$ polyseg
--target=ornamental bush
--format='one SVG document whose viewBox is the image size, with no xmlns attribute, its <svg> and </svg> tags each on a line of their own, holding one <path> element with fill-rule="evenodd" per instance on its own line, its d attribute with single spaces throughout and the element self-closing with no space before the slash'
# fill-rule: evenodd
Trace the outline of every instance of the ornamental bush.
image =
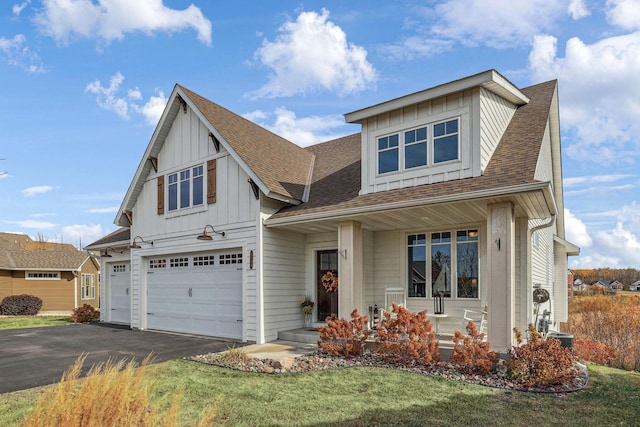
<svg viewBox="0 0 640 427">
<path fill-rule="evenodd" d="M 432 330 L 431 323 L 427 318 L 426 310 L 415 314 L 394 302 L 391 313 L 384 311 L 384 317 L 377 328 L 378 337 L 375 344 L 377 353 L 391 362 L 405 365 L 426 364 L 439 362 L 440 356 L 436 335 Z"/>
<path fill-rule="evenodd" d="M 90 305 L 85 303 L 82 307 L 75 308 L 71 317 L 72 321 L 75 323 L 84 323 L 95 322 L 99 320 L 100 316 L 100 312 Z"/>
<path fill-rule="evenodd" d="M 527 344 L 522 344 L 522 334 L 518 329 L 514 328 L 518 345 L 512 348 L 509 361 L 507 363 L 511 377 L 529 386 L 546 386 L 559 385 L 573 381 L 576 377 L 575 360 L 569 348 L 562 347 L 560 340 L 554 338 L 546 339 L 534 328 L 533 324 L 529 324 L 527 332 Z"/>
<path fill-rule="evenodd" d="M 368 321 L 368 316 L 361 316 L 356 308 L 351 314 L 352 320 L 338 319 L 335 315 L 326 319 L 328 326 L 319 328 L 320 341 L 318 343 L 319 348 L 323 351 L 331 354 L 348 358 L 350 357 L 362 355 L 365 349 L 365 341 L 370 336 L 371 331 L 367 329 Z"/>
<path fill-rule="evenodd" d="M 42 306 L 42 300 L 34 295 L 23 294 L 21 295 L 14 295 L 5 297 L 0 304 L 0 315 L 9 315 L 18 316 L 22 315 L 27 316 L 32 316 L 37 315 Z"/>
<path fill-rule="evenodd" d="M 453 340 L 454 344 L 453 352 L 450 361 L 459 367 L 463 372 L 483 374 L 490 372 L 494 369 L 499 358 L 499 353 L 490 350 L 490 343 L 484 340 L 484 334 L 479 333 L 473 321 L 469 321 L 466 327 L 467 332 L 466 336 L 456 330 Z"/>
</svg>

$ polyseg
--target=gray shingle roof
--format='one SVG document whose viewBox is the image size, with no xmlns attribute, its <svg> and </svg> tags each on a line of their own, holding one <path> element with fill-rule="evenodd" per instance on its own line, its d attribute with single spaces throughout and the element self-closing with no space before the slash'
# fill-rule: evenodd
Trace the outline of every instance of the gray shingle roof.
<svg viewBox="0 0 640 427">
<path fill-rule="evenodd" d="M 95 246 L 101 246 L 115 243 L 128 242 L 130 241 L 130 227 L 122 227 L 92 243 L 86 246 L 85 249 L 91 249 Z"/>
<path fill-rule="evenodd" d="M 84 252 L 78 251 L 59 251 L 37 250 L 14 250 L 0 249 L 0 269 L 13 270 L 37 269 L 70 270 L 74 270 L 79 269 L 89 256 Z"/>
</svg>

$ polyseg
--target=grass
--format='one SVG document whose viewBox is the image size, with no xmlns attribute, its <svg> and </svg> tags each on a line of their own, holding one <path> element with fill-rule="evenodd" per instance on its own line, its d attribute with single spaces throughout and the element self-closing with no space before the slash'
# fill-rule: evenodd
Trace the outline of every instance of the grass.
<svg viewBox="0 0 640 427">
<path fill-rule="evenodd" d="M 0 329 L 12 329 L 38 327 L 63 325 L 71 323 L 71 319 L 70 316 L 0 316 Z"/>
<path fill-rule="evenodd" d="M 145 379 L 154 385 L 150 403 L 162 413 L 168 413 L 175 396 L 181 394 L 182 402 L 177 425 L 194 426 L 207 408 L 216 408 L 215 420 L 222 425 L 296 426 L 427 425 L 454 426 L 524 426 L 555 425 L 560 426 L 635 425 L 640 417 L 640 374 L 594 365 L 589 366 L 591 380 L 587 389 L 578 393 L 561 396 L 546 394 L 511 392 L 390 369 L 374 368 L 356 368 L 293 375 L 270 375 L 246 373 L 188 361 L 176 360 L 146 367 Z M 0 426 L 16 426 L 24 416 L 33 410 L 39 397 L 46 393 L 41 388 L 0 395 Z"/>
</svg>

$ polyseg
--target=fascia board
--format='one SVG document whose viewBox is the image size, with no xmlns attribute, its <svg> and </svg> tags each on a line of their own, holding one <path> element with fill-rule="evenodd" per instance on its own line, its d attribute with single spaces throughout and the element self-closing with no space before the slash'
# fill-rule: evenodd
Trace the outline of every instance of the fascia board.
<svg viewBox="0 0 640 427">
<path fill-rule="evenodd" d="M 511 195 L 521 193 L 535 191 L 543 191 L 549 208 L 554 215 L 557 210 L 555 204 L 551 196 L 550 186 L 550 182 L 538 182 L 540 183 L 527 184 L 488 190 L 484 190 L 461 194 L 448 195 L 428 198 L 414 199 L 409 201 L 393 202 L 361 207 L 342 209 L 334 211 L 322 212 L 318 212 L 282 218 L 271 219 L 267 218 L 264 222 L 265 227 L 286 225 L 320 220 L 335 219 L 340 219 L 344 217 L 373 213 L 383 210 L 389 210 L 416 207 L 426 204 L 432 205 L 446 203 L 457 202 L 471 199 L 486 198 Z"/>
<path fill-rule="evenodd" d="M 438 86 L 381 103 L 359 110 L 345 114 L 345 121 L 348 123 L 359 123 L 368 118 L 394 110 L 430 100 L 458 92 L 481 86 L 505 98 L 516 105 L 523 105 L 529 102 L 529 98 L 522 94 L 519 89 L 496 71 L 494 70 L 489 70 L 478 74 L 447 83 Z"/>
</svg>

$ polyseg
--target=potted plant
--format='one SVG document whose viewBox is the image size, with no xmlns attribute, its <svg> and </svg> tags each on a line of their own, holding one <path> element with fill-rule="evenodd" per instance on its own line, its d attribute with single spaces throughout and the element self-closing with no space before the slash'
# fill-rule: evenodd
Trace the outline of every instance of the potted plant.
<svg viewBox="0 0 640 427">
<path fill-rule="evenodd" d="M 315 304 L 308 295 L 300 303 L 304 318 L 304 322 L 305 328 L 310 329 L 311 325 L 311 320 Z"/>
</svg>

